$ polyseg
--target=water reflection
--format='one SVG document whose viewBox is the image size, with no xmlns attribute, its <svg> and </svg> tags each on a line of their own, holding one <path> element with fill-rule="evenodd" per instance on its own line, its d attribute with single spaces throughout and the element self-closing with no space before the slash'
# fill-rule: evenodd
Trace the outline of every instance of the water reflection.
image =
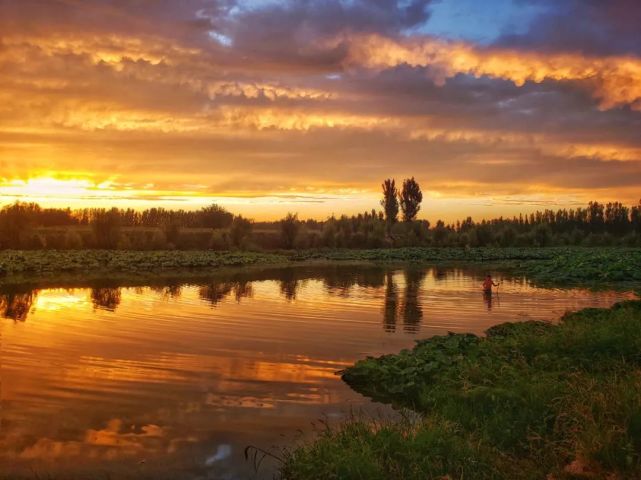
<svg viewBox="0 0 641 480">
<path fill-rule="evenodd" d="M 356 286 L 363 288 L 380 289 L 384 287 L 386 283 L 386 270 L 381 267 L 361 267 L 357 268 L 337 267 L 332 268 L 325 268 L 323 271 L 323 281 L 326 289 L 329 294 L 336 295 L 340 297 L 348 298 L 350 294 L 351 289 Z"/>
<path fill-rule="evenodd" d="M 199 295 L 201 299 L 207 301 L 213 307 L 222 301 L 231 293 L 233 288 L 233 284 L 226 282 L 213 282 L 207 285 L 199 287 Z"/>
<path fill-rule="evenodd" d="M 239 272 L 226 277 L 218 277 L 208 280 L 186 280 L 182 283 L 176 280 L 167 280 L 167 284 L 157 285 L 124 287 L 103 282 L 90 288 L 90 299 L 94 309 L 115 313 L 122 301 L 123 289 L 139 295 L 154 294 L 167 301 L 180 299 L 185 288 L 195 284 L 198 290 L 198 297 L 213 308 L 232 297 L 238 302 L 245 298 L 252 298 L 254 293 L 254 283 L 275 280 L 279 286 L 279 293 L 286 301 L 291 302 L 297 299 L 300 290 L 309 280 L 321 283 L 327 295 L 348 300 L 354 296 L 354 288 L 371 290 L 375 293 L 384 292 L 383 308 L 384 312 L 382 321 L 385 332 L 395 332 L 398 319 L 402 320 L 404 332 L 417 333 L 423 315 L 421 302 L 422 284 L 428 270 L 412 269 L 401 272 L 395 272 L 379 267 L 362 267 L 358 269 L 343 267 L 326 267 L 311 269 L 282 268 L 263 271 L 256 274 L 257 278 L 253 280 L 251 274 Z M 0 294 L 0 311 L 3 317 L 20 321 L 25 321 L 39 292 L 36 288 L 23 287 L 20 292 L 6 290 Z M 444 274 L 436 273 L 434 278 L 445 279 Z"/>
<path fill-rule="evenodd" d="M 339 380 L 334 373 L 364 356 L 395 352 L 412 346 L 416 338 L 456 331 L 480 333 L 493 324 L 520 319 L 556 319 L 567 309 L 607 305 L 627 295 L 608 292 L 537 289 L 522 279 L 505 279 L 500 305 L 495 298 L 490 310 L 480 291 L 481 274 L 466 270 L 335 266 L 319 268 L 262 269 L 208 277 L 160 279 L 153 285 L 120 284 L 107 281 L 69 288 L 0 287 L 0 315 L 12 321 L 0 321 L 1 377 L 0 470 L 8 479 L 38 472 L 56 478 L 92 478 L 97 470 L 112 479 L 250 478 L 254 475 L 244 459 L 243 450 L 249 443 L 264 448 L 296 441 L 298 430 L 309 431 L 309 422 L 324 416 L 339 418 L 353 407 L 378 409 Z M 265 469 L 261 478 L 272 478 L 273 471 Z"/>
<path fill-rule="evenodd" d="M 290 269 L 281 276 L 279 284 L 281 294 L 286 300 L 290 302 L 296 299 L 298 288 L 299 290 L 300 283 L 297 277 L 296 271 L 294 269 Z"/>
<path fill-rule="evenodd" d="M 487 310 L 490 311 L 492 310 L 492 305 L 494 297 L 493 293 L 491 291 L 489 292 L 484 292 L 482 293 L 483 297 L 483 299 L 487 307 Z M 496 296 L 497 302 L 498 300 L 498 294 L 497 292 Z"/>
<path fill-rule="evenodd" d="M 233 295 L 236 301 L 239 302 L 244 298 L 251 298 L 253 294 L 252 282 L 245 280 L 239 281 L 214 281 L 206 285 L 199 287 L 199 295 L 201 299 L 207 301 L 213 308 L 228 297 Z"/>
<path fill-rule="evenodd" d="M 409 269 L 404 272 L 405 282 L 405 289 L 403 301 L 401 307 L 401 315 L 403 319 L 404 330 L 408 332 L 415 333 L 418 331 L 421 320 L 423 316 L 421 301 L 419 296 L 422 283 L 426 275 L 426 271 L 422 269 Z"/>
<path fill-rule="evenodd" d="M 234 284 L 233 288 L 233 292 L 236 302 L 240 302 L 244 298 L 253 298 L 253 291 L 252 282 L 244 280 L 245 281 L 240 281 Z"/>
<path fill-rule="evenodd" d="M 178 283 L 171 283 L 171 284 L 159 286 L 154 286 L 148 287 L 153 291 L 160 295 L 163 299 L 179 299 L 182 293 L 182 284 Z"/>
<path fill-rule="evenodd" d="M 396 325 L 397 321 L 399 300 L 398 295 L 398 289 L 393 276 L 392 272 L 387 272 L 386 276 L 385 300 L 384 305 L 383 324 L 385 332 L 394 332 L 396 329 Z"/>
<path fill-rule="evenodd" d="M 399 318 L 403 321 L 403 330 L 408 333 L 417 333 L 423 316 L 422 299 L 422 286 L 426 275 L 426 271 L 422 269 L 409 269 L 403 272 L 403 280 L 404 288 L 402 292 L 402 303 L 400 300 L 399 288 L 396 283 L 395 276 L 390 272 L 386 273 L 384 283 L 385 287 L 383 313 L 383 329 L 387 332 L 391 333 L 395 332 Z M 435 276 L 437 279 L 445 277 Z"/>
<path fill-rule="evenodd" d="M 22 322 L 26 321 L 28 315 L 37 296 L 37 290 L 28 290 L 24 291 L 19 289 L 9 289 L 0 295 L 0 310 L 2 317 Z"/>
<path fill-rule="evenodd" d="M 120 287 L 97 287 L 91 289 L 91 298 L 94 308 L 114 312 L 121 302 L 122 293 Z"/>
</svg>

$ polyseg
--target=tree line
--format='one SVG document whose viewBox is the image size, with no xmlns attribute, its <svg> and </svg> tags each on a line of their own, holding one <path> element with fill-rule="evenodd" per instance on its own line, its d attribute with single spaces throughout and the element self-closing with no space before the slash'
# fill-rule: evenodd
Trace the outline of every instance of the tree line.
<svg viewBox="0 0 641 480">
<path fill-rule="evenodd" d="M 323 221 L 300 220 L 297 214 L 289 213 L 278 222 L 254 222 L 214 204 L 194 211 L 154 208 L 138 211 L 131 209 L 69 209 L 43 208 L 34 203 L 17 202 L 0 208 L 0 248 L 25 249 L 49 248 L 54 249 L 109 248 L 145 250 L 158 249 L 294 249 L 317 248 L 387 248 L 407 246 L 448 246 L 463 247 L 494 246 L 541 246 L 564 245 L 604 246 L 613 245 L 641 246 L 641 204 L 626 206 L 619 202 L 600 203 L 596 201 L 575 209 L 549 209 L 511 217 L 503 217 L 477 222 L 470 217 L 450 223 L 439 220 L 433 225 L 428 221 L 418 218 L 424 196 L 417 181 L 413 177 L 404 180 L 398 189 L 394 179 L 386 179 L 381 186 L 381 210 L 374 209 L 355 215 L 332 216 Z"/>
<path fill-rule="evenodd" d="M 133 209 L 103 208 L 72 209 L 43 208 L 36 203 L 17 202 L 0 208 L 0 248 L 24 248 L 28 249 L 47 248 L 73 249 L 82 248 L 162 249 L 167 248 L 209 248 L 218 244 L 222 247 L 243 246 L 243 240 L 251 233 L 252 222 L 240 215 L 234 215 L 219 205 L 213 204 L 194 211 L 154 208 L 138 211 Z M 218 239 L 210 232 L 225 230 L 225 237 Z M 203 230 L 186 235 L 183 232 L 196 229 Z"/>
</svg>

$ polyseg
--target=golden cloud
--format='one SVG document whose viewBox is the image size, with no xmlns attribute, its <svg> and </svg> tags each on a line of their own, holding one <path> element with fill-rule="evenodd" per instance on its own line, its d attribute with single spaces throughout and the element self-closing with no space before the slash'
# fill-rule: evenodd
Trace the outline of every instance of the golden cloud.
<svg viewBox="0 0 641 480">
<path fill-rule="evenodd" d="M 346 67 L 363 67 L 373 69 L 385 69 L 405 64 L 416 67 L 430 67 L 435 82 L 442 85 L 446 79 L 459 74 L 468 74 L 477 77 L 484 76 L 509 80 L 519 87 L 529 81 L 539 83 L 545 80 L 584 82 L 591 93 L 599 102 L 600 108 L 605 109 L 628 105 L 635 110 L 641 110 L 641 60 L 637 58 L 617 56 L 605 57 L 591 57 L 569 53 L 543 53 L 496 48 L 482 48 L 463 42 L 455 42 L 426 37 L 397 40 L 374 34 L 370 35 L 353 35 L 335 38 L 330 43 L 334 45 L 343 44 L 348 45 L 348 53 L 344 63 Z"/>
<path fill-rule="evenodd" d="M 284 86 L 277 83 L 261 82 L 242 82 L 218 81 L 208 84 L 205 88 L 210 98 L 213 99 L 219 96 L 229 96 L 238 97 L 242 96 L 247 98 L 254 99 L 263 97 L 271 100 L 275 100 L 279 98 L 290 99 L 325 100 L 336 98 L 338 95 L 334 93 L 312 88 L 303 88 Z"/>
<path fill-rule="evenodd" d="M 111 66 L 128 61 L 141 61 L 156 65 L 162 62 L 171 64 L 175 58 L 183 56 L 196 56 L 202 53 L 199 49 L 183 47 L 160 37 L 145 37 L 114 35 L 70 35 L 25 36 L 12 34 L 3 36 L 1 43 L 2 47 L 0 61 L 29 62 L 30 56 L 36 53 L 50 57 L 70 55 L 83 56 L 95 64 L 103 63 Z"/>
</svg>

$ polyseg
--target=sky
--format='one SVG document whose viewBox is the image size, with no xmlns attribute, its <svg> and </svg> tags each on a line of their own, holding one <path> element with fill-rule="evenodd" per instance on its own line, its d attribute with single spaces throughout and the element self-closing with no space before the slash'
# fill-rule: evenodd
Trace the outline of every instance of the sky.
<svg viewBox="0 0 641 480">
<path fill-rule="evenodd" d="M 18 200 L 75 208 L 90 206 L 197 208 L 215 202 L 255 220 L 277 219 L 289 212 L 320 219 L 378 208 L 382 180 L 415 177 L 424 191 L 422 218 L 452 220 L 470 215 L 479 219 L 549 208 L 574 208 L 593 200 L 638 203 L 641 192 L 641 1 L 629 0 L 315 0 L 0 0 L 0 205 Z"/>
</svg>

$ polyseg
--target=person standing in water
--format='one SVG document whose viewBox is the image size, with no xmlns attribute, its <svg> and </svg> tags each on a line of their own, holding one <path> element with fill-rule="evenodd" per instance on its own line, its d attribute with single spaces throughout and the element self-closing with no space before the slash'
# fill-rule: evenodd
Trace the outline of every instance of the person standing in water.
<svg viewBox="0 0 641 480">
<path fill-rule="evenodd" d="M 498 283 L 494 283 L 494 282 L 490 274 L 488 274 L 485 279 L 483 283 L 483 288 L 484 294 L 488 294 L 491 295 L 493 286 L 498 287 L 499 285 Z"/>
</svg>

